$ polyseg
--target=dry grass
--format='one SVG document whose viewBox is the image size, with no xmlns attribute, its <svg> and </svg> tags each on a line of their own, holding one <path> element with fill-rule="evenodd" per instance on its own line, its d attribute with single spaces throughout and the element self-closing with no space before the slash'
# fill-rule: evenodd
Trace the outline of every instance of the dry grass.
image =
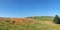
<svg viewBox="0 0 60 30">
<path fill-rule="evenodd" d="M 53 23 L 53 21 L 46 21 L 45 20 L 43 21 L 43 20 L 33 20 L 33 19 L 27 19 L 27 18 L 2 18 L 2 19 L 0 19 L 1 22 L 0 22 L 0 30 L 3 30 L 8 28 L 9 30 L 60 30 L 60 25 L 58 24 Z M 14 24 L 11 24 L 11 22 L 15 21 L 15 23 Z M 8 22 L 5 22 L 6 20 L 9 20 Z M 10 21 L 10 22 L 9 22 Z M 1 29 L 2 28 L 2 29 Z"/>
</svg>

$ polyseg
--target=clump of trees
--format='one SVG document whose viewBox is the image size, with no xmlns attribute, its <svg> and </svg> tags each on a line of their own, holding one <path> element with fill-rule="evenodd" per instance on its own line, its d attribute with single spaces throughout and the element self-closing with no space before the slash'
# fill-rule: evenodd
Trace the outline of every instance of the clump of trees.
<svg viewBox="0 0 60 30">
<path fill-rule="evenodd" d="M 53 23 L 60 24 L 60 17 L 57 15 L 56 15 L 53 21 L 55 22 Z"/>
</svg>

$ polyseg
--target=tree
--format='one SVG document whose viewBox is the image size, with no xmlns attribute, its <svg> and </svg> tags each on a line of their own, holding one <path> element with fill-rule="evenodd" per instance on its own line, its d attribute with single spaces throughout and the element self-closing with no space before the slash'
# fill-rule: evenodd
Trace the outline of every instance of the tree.
<svg viewBox="0 0 60 30">
<path fill-rule="evenodd" d="M 53 21 L 58 24 L 60 24 L 60 20 L 58 16 L 59 15 L 56 15 Z"/>
</svg>

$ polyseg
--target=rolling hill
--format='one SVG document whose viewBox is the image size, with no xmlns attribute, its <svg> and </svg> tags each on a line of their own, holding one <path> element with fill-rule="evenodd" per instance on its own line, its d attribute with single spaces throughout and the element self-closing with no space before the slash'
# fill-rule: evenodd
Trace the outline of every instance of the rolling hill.
<svg viewBox="0 0 60 30">
<path fill-rule="evenodd" d="M 60 30 L 60 24 L 56 24 L 53 22 L 53 18 L 55 17 L 47 16 L 41 16 L 37 17 L 33 17 L 21 18 L 0 18 L 0 30 Z M 42 19 L 41 20 L 41 18 L 42 18 Z"/>
<path fill-rule="evenodd" d="M 32 17 L 27 17 L 25 18 L 29 18 L 37 20 L 53 20 L 55 18 L 51 16 L 34 16 Z"/>
</svg>

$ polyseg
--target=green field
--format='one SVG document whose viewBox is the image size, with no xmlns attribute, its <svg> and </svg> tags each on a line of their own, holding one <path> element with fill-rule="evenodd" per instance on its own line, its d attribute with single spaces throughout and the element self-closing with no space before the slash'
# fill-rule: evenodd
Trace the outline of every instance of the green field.
<svg viewBox="0 0 60 30">
<path fill-rule="evenodd" d="M 51 21 L 55 18 L 51 16 L 35 16 L 33 17 L 28 17 L 26 18 L 31 18 L 37 20 L 49 21 Z"/>
<path fill-rule="evenodd" d="M 35 17 L 31 18 L 30 16 L 31 20 L 32 18 L 34 22 L 31 23 L 27 22 L 26 24 L 26 21 L 24 25 L 22 25 L 16 22 L 13 24 L 10 22 L 4 22 L 6 21 L 0 22 L 0 30 L 60 30 L 60 24 L 55 24 L 53 21 L 54 18 L 52 17 L 40 16 L 42 17 L 35 18 L 37 17 L 33 18 Z"/>
</svg>

